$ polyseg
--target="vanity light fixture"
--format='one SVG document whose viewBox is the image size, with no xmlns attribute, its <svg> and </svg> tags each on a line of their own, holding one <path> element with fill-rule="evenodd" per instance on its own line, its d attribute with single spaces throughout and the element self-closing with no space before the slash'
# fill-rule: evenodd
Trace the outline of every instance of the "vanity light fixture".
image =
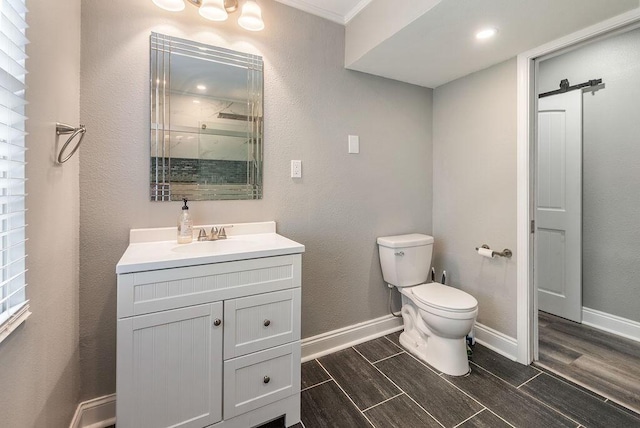
<svg viewBox="0 0 640 428">
<path fill-rule="evenodd" d="M 483 40 L 491 38 L 495 36 L 498 32 L 497 28 L 487 28 L 482 30 L 477 33 L 476 33 L 475 37 L 480 40 Z"/>
<path fill-rule="evenodd" d="M 199 14 L 206 19 L 213 21 L 225 21 L 230 13 L 235 12 L 238 8 L 239 0 L 186 0 L 189 3 L 199 8 Z M 256 0 L 245 0 L 238 23 L 243 28 L 250 31 L 261 31 L 264 27 L 264 23 L 262 19 L 261 10 Z M 185 0 L 157 0 L 152 0 L 154 4 L 163 9 L 174 12 L 182 11 L 185 7 Z"/>
<path fill-rule="evenodd" d="M 228 13 L 224 6 L 224 0 L 200 0 L 199 14 L 206 19 L 213 21 L 225 21 L 228 17 Z"/>
<path fill-rule="evenodd" d="M 259 6 L 255 0 L 247 0 L 243 6 L 241 15 L 238 21 L 239 25 L 245 29 L 251 31 L 261 31 L 264 27 L 264 23 L 261 14 L 261 10 Z"/>
</svg>

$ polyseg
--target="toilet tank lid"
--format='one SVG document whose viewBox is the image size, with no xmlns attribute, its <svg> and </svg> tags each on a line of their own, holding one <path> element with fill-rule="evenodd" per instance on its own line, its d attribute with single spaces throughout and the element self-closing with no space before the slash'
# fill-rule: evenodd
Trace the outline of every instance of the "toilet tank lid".
<svg viewBox="0 0 640 428">
<path fill-rule="evenodd" d="M 432 236 L 421 234 L 413 233 L 415 234 L 409 234 L 392 236 L 382 237 L 377 238 L 377 243 L 382 246 L 390 248 L 403 248 L 427 245 L 433 244 L 434 240 Z"/>
</svg>

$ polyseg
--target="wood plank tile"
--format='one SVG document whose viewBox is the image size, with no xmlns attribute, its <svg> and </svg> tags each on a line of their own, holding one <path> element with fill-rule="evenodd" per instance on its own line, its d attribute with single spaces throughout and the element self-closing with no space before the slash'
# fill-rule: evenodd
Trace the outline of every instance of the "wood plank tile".
<svg viewBox="0 0 640 428">
<path fill-rule="evenodd" d="M 640 348 L 638 342 L 618 336 L 581 324 L 555 317 L 554 321 L 549 323 L 544 329 L 544 333 L 551 334 L 555 333 L 570 341 L 576 351 L 585 354 L 607 356 L 613 353 L 622 355 L 625 359 L 631 357 L 631 358 L 640 359 Z M 600 355 L 601 351 L 605 354 Z"/>
<path fill-rule="evenodd" d="M 412 427 L 441 428 L 440 424 L 417 405 L 409 398 L 403 394 L 364 412 L 375 427 L 394 427 L 403 428 Z"/>
<path fill-rule="evenodd" d="M 302 422 L 306 428 L 324 428 L 347 427 L 367 427 L 371 426 L 364 416 L 353 404 L 341 390 L 333 380 L 301 392 L 301 416 Z"/>
<path fill-rule="evenodd" d="M 382 337 L 354 346 L 354 348 L 365 357 L 368 361 L 372 363 L 399 353 L 400 352 L 404 352 L 384 337 Z"/>
<path fill-rule="evenodd" d="M 360 409 L 363 410 L 394 396 L 401 392 L 396 387 L 368 362 L 353 349 L 350 348 L 322 357 L 318 360 L 322 366 L 326 369 L 333 378 L 344 390 Z"/>
<path fill-rule="evenodd" d="M 640 376 L 633 375 L 628 369 L 628 366 L 623 366 L 611 365 L 604 361 L 592 357 L 588 355 L 583 355 L 570 365 L 579 373 L 580 378 L 584 379 L 598 391 L 602 392 L 606 396 L 616 397 L 636 411 L 640 411 Z"/>
<path fill-rule="evenodd" d="M 477 343 L 473 348 L 473 352 L 471 360 L 476 364 L 514 386 L 518 386 L 540 373 L 540 371 L 530 366 L 526 366 L 511 360 Z"/>
<path fill-rule="evenodd" d="M 570 364 L 582 355 L 581 353 L 575 351 L 561 343 L 559 343 L 548 335 L 541 331 L 539 337 L 539 360 L 548 360 L 557 362 L 563 364 Z"/>
<path fill-rule="evenodd" d="M 612 427 L 625 427 L 640 426 L 640 420 L 628 414 L 623 412 L 611 405 L 579 390 L 570 385 L 544 373 L 523 386 L 521 390 L 527 393 L 573 419 L 586 426 L 607 428 Z"/>
<path fill-rule="evenodd" d="M 578 366 L 562 364 L 553 360 L 543 359 L 541 354 L 539 364 L 543 365 L 556 372 L 560 373 L 569 380 L 584 385 L 588 385 L 590 389 L 605 397 L 610 397 L 624 404 L 635 411 L 640 412 L 640 407 L 638 403 L 640 397 L 631 393 L 619 384 L 604 381 L 598 374 L 585 371 L 585 365 Z"/>
<path fill-rule="evenodd" d="M 482 406 L 452 386 L 439 376 L 412 357 L 405 353 L 377 363 L 376 366 L 405 392 L 441 423 L 447 427 L 453 427 L 481 410 Z"/>
<path fill-rule="evenodd" d="M 540 364 L 536 363 L 536 367 L 546 374 L 562 382 L 566 383 L 575 388 L 587 394 L 588 394 L 601 401 L 606 401 L 606 397 L 605 397 L 570 380 L 564 377 L 557 373 L 552 371 Z"/>
<path fill-rule="evenodd" d="M 640 344 L 624 338 L 548 314 L 540 313 L 539 318 L 544 320 L 546 326 L 540 328 L 540 364 L 578 383 L 587 386 L 602 395 L 613 399 L 632 409 L 640 411 Z"/>
<path fill-rule="evenodd" d="M 511 426 L 487 409 L 486 409 L 481 412 L 465 422 L 458 427 L 460 428 L 507 428 Z"/>
<path fill-rule="evenodd" d="M 621 411 L 630 415 L 636 418 L 640 419 L 640 413 L 632 410 L 627 407 L 626 407 L 611 400 L 608 400 L 607 403 L 608 404 L 616 408 Z"/>
<path fill-rule="evenodd" d="M 482 404 L 508 422 L 520 428 L 559 427 L 576 427 L 578 424 L 570 420 L 521 391 L 479 367 L 474 365 L 470 374 L 464 377 L 454 377 L 444 375 L 449 381 L 478 400 Z"/>
<path fill-rule="evenodd" d="M 640 380 L 640 364 L 638 364 L 640 357 L 636 357 L 631 353 L 618 351 L 614 347 L 609 348 L 605 345 L 596 343 L 591 343 L 582 338 L 575 337 L 553 330 L 543 332 L 543 341 L 554 341 L 556 346 L 561 347 L 568 348 L 582 355 L 576 359 L 572 364 L 583 356 L 588 356 L 595 361 L 598 360 L 609 366 L 624 370 L 628 376 Z"/>
<path fill-rule="evenodd" d="M 304 389 L 320 383 L 331 378 L 322 367 L 318 363 L 315 359 L 310 361 L 306 362 L 301 365 L 301 388 Z"/>
<path fill-rule="evenodd" d="M 399 341 L 399 337 L 400 335 L 403 331 L 401 330 L 387 335 L 385 337 L 392 341 L 395 345 L 402 349 L 403 349 Z"/>
</svg>

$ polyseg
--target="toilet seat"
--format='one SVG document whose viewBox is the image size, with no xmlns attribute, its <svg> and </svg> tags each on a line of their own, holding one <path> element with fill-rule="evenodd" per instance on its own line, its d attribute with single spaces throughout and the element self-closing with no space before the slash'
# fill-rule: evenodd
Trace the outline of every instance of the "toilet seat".
<svg viewBox="0 0 640 428">
<path fill-rule="evenodd" d="M 412 293 L 415 298 L 415 302 L 425 310 L 433 309 L 439 312 L 442 311 L 450 313 L 468 313 L 477 309 L 478 303 L 474 297 L 464 291 L 435 282 L 433 283 L 427 283 L 412 287 L 411 288 Z"/>
</svg>

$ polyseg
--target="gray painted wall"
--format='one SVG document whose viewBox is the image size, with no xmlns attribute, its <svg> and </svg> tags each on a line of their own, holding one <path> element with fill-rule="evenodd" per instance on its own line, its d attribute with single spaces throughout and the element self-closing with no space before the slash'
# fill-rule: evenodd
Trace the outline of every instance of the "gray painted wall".
<svg viewBox="0 0 640 428">
<path fill-rule="evenodd" d="M 28 37 L 31 42 L 27 47 L 27 101 L 27 132 L 27 168 L 27 237 L 27 269 L 27 290 L 32 316 L 0 345 L 0 402 L 2 406 L 0 425 L 7 428 L 68 426 L 77 405 L 79 396 L 78 312 L 79 167 L 78 155 L 61 167 L 54 163 L 56 152 L 55 121 L 79 124 L 80 26 L 80 0 L 58 0 L 53 8 L 49 2 L 28 2 Z"/>
<path fill-rule="evenodd" d="M 82 36 L 81 119 L 90 131 L 83 144 L 80 173 L 81 211 L 80 327 L 82 399 L 97 397 L 115 391 L 116 263 L 127 246 L 129 228 L 175 225 L 180 203 L 149 203 L 148 82 L 149 32 L 156 31 L 265 56 L 265 156 L 264 199 L 259 201 L 225 201 L 192 203 L 195 224 L 276 220 L 279 232 L 307 246 L 303 259 L 303 338 L 385 315 L 388 291 L 382 280 L 375 241 L 377 236 L 417 231 L 431 234 L 432 195 L 431 90 L 350 71 L 344 69 L 344 27 L 272 1 L 261 2 L 266 30 L 256 34 L 239 29 L 233 15 L 225 24 L 214 24 L 200 18 L 196 9 L 188 5 L 184 13 L 174 14 L 157 9 L 151 1 L 114 0 L 82 2 Z M 347 134 L 360 135 L 361 154 L 347 155 Z M 289 178 L 291 159 L 303 160 L 303 178 L 295 181 Z"/>
<path fill-rule="evenodd" d="M 435 240 L 434 261 L 438 277 L 445 268 L 449 278 L 448 283 L 472 294 L 479 302 L 478 322 L 511 336 L 516 337 L 516 68 L 516 60 L 512 59 L 434 89 L 433 113 L 433 229 Z M 502 258 L 488 259 L 477 255 L 475 248 L 485 243 L 499 251 L 508 248 L 515 252 L 511 260 Z"/>
<path fill-rule="evenodd" d="M 602 77 L 606 88 L 593 92 L 586 92 L 583 98 L 583 306 L 640 322 L 640 293 L 638 286 L 640 275 L 640 204 L 638 193 L 640 186 L 640 145 L 637 138 L 640 133 L 640 85 L 638 81 L 640 74 L 640 29 L 592 44 L 540 63 L 539 85 L 541 93 L 557 89 L 561 79 L 566 78 L 573 84 Z"/>
</svg>

